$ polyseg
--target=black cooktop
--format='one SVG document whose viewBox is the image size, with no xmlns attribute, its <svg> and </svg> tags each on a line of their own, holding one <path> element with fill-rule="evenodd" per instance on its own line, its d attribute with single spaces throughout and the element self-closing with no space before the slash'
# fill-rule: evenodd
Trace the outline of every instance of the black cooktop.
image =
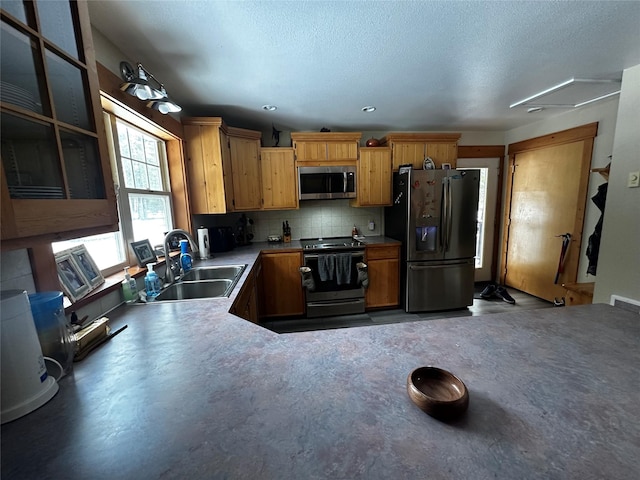
<svg viewBox="0 0 640 480">
<path fill-rule="evenodd" d="M 338 249 L 348 249 L 356 247 L 364 247 L 365 243 L 361 241 L 354 239 L 351 237 L 332 237 L 328 238 L 303 239 L 300 240 L 302 247 L 307 250 Z"/>
</svg>

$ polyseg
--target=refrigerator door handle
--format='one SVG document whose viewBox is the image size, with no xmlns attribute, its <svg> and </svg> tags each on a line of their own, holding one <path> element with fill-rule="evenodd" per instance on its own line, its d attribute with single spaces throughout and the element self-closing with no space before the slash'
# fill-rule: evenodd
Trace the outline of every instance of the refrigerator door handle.
<svg viewBox="0 0 640 480">
<path fill-rule="evenodd" d="M 443 196 L 443 208 L 444 212 L 442 229 L 443 227 L 443 248 L 445 252 L 449 250 L 451 236 L 452 222 L 452 205 L 451 190 L 450 177 L 444 177 L 443 188 L 444 189 Z"/>
<path fill-rule="evenodd" d="M 458 268 L 462 265 L 466 265 L 465 261 L 460 263 L 447 264 L 427 265 L 409 265 L 409 270 L 437 270 L 449 268 Z"/>
</svg>

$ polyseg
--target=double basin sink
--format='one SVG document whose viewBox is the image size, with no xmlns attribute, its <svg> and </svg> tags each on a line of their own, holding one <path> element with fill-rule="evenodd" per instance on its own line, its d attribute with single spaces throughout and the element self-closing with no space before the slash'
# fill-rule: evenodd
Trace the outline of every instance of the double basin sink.
<svg viewBox="0 0 640 480">
<path fill-rule="evenodd" d="M 156 297 L 155 301 L 172 301 L 196 299 L 220 297 L 228 297 L 242 275 L 247 265 L 230 265 L 218 266 L 196 267 L 185 274 L 176 282 L 167 287 Z"/>
</svg>

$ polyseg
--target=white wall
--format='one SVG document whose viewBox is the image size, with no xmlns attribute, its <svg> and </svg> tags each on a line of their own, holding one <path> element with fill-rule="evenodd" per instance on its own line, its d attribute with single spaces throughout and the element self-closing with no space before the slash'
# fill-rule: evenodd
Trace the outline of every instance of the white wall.
<svg viewBox="0 0 640 480">
<path fill-rule="evenodd" d="M 594 302 L 609 303 L 612 293 L 640 302 L 640 188 L 627 188 L 627 180 L 629 172 L 640 171 L 640 64 L 624 71 L 613 146 L 613 157 L 609 180 L 594 297 Z"/>
<path fill-rule="evenodd" d="M 13 290 L 11 289 L 26 290 L 29 294 L 37 292 L 36 291 L 27 249 L 19 249 L 21 250 L 2 251 L 0 261 L 0 290 Z"/>
<path fill-rule="evenodd" d="M 504 140 L 506 145 L 591 123 L 598 122 L 598 132 L 594 142 L 591 168 L 602 167 L 606 166 L 613 151 L 614 134 L 616 129 L 616 119 L 619 101 L 618 96 L 550 117 L 535 123 L 507 131 Z M 601 213 L 590 199 L 597 193 L 598 186 L 606 181 L 598 173 L 592 173 L 589 179 L 588 198 L 586 206 L 583 233 L 578 270 L 577 282 L 594 282 L 597 278 L 587 274 L 588 260 L 586 256 L 587 240 L 594 230 Z M 505 160 L 505 167 L 509 161 Z"/>
</svg>

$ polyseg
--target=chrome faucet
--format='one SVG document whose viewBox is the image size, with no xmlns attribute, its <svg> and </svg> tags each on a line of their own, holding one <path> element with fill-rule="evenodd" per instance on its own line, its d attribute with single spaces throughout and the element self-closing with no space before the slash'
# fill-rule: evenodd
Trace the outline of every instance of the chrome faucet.
<svg viewBox="0 0 640 480">
<path fill-rule="evenodd" d="M 194 258 L 198 252 L 198 248 L 195 241 L 188 232 L 182 229 L 173 229 L 166 234 L 164 241 L 164 249 L 166 266 L 165 281 L 168 284 L 173 283 L 175 276 L 173 271 L 174 265 L 172 260 L 170 256 L 169 240 L 173 235 L 178 234 L 185 236 L 191 246 L 192 254 Z M 178 269 L 179 272 L 179 266 Z"/>
</svg>

